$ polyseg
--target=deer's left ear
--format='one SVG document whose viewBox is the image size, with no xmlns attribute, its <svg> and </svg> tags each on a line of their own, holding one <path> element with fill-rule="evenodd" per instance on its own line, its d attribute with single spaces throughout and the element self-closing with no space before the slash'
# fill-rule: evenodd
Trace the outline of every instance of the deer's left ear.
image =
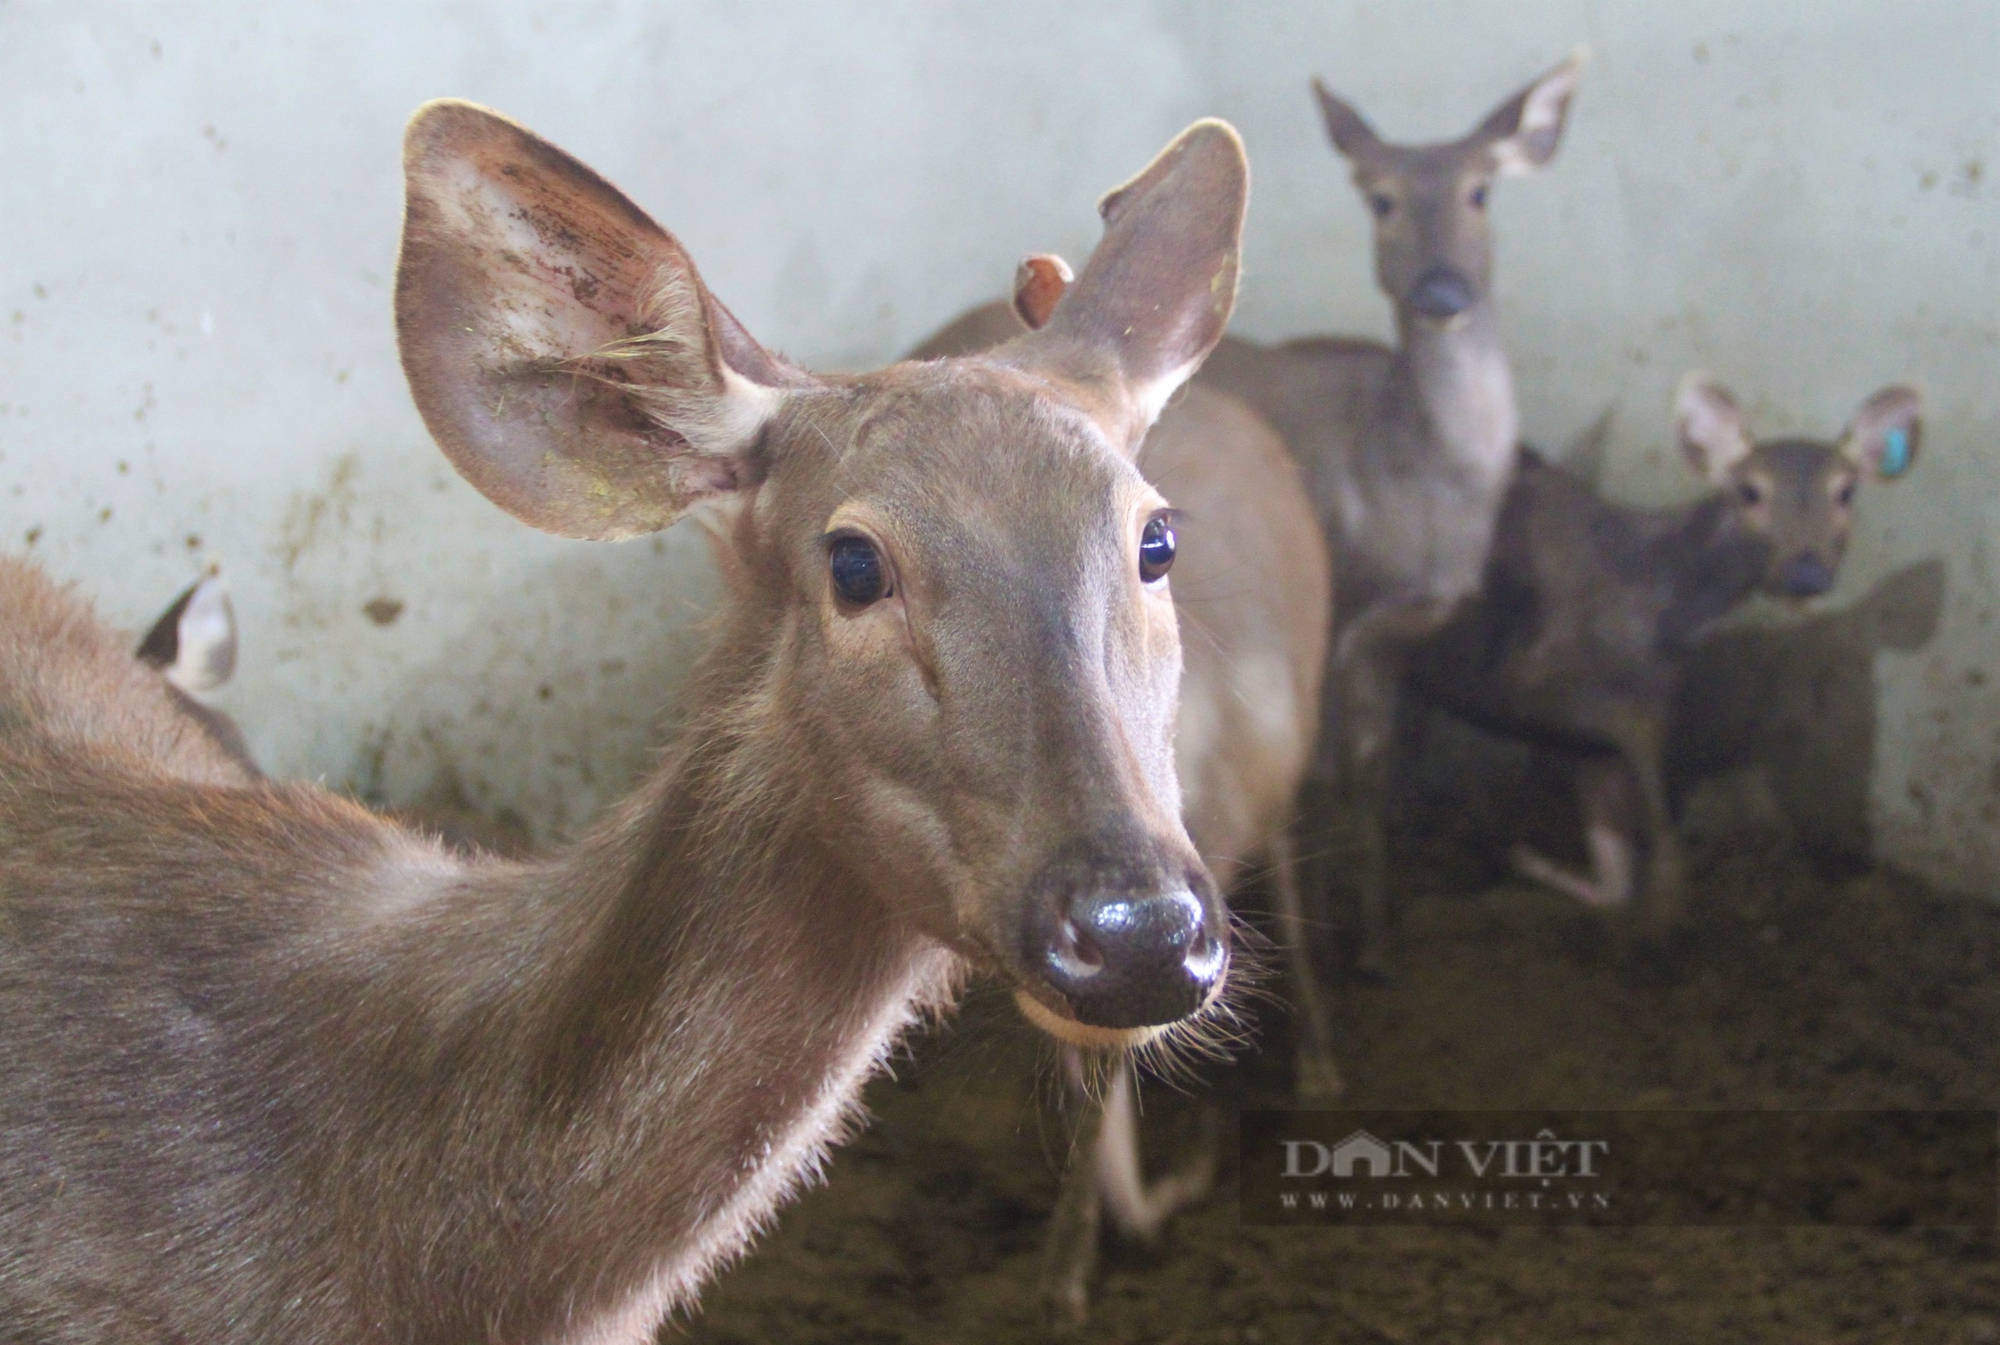
<svg viewBox="0 0 2000 1345">
<path fill-rule="evenodd" d="M 1495 109 L 1475 133 L 1489 141 L 1496 173 L 1515 176 L 1542 167 L 1552 158 L 1560 142 L 1569 106 L 1587 54 L 1581 48 Z"/>
<path fill-rule="evenodd" d="M 1187 128 L 1135 178 L 1105 196 L 1099 208 L 1106 232 L 1074 282 L 1062 280 L 1063 266 L 1030 262 L 1024 318 L 1045 317 L 1043 326 L 1001 347 L 994 357 L 1070 383 L 1114 443 L 1133 456 L 1170 395 L 1187 380 L 1224 334 L 1236 297 L 1241 235 L 1248 193 L 1248 165 L 1241 140 L 1229 124 L 1209 118 Z"/>
<path fill-rule="evenodd" d="M 1880 481 L 1900 479 L 1914 463 L 1921 432 L 1921 396 L 1915 389 L 1901 384 L 1880 389 L 1863 402 L 1852 419 L 1843 440 L 1844 451 Z"/>
</svg>

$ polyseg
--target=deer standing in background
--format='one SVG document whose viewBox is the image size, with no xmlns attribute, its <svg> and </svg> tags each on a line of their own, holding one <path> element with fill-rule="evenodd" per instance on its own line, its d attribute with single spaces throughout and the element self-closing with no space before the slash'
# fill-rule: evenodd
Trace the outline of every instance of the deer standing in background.
<svg viewBox="0 0 2000 1345">
<path fill-rule="evenodd" d="M 1231 894 L 1259 859 L 1267 862 L 1285 945 L 1291 993 L 1299 1011 L 1298 1084 L 1305 1101 L 1329 1102 L 1342 1088 L 1310 959 L 1290 834 L 1292 812 L 1314 743 L 1330 606 L 1330 562 L 1295 466 L 1273 429 L 1234 397 L 1196 387 L 1175 402 L 1148 434 L 1138 468 L 1175 506 L 1180 547 L 1172 589 L 1183 638 L 1183 670 L 1175 735 L 1176 765 L 1187 832 L 1224 893 Z M 1152 1184 L 1143 1180 L 1134 1065 L 1124 1054 L 1113 1058 L 1097 1093 L 1087 1086 L 1081 1050 L 1065 1049 L 1064 1072 L 1080 1117 L 1046 1247 L 1044 1293 L 1053 1318 L 1064 1326 L 1085 1321 L 1104 1211 L 1124 1235 L 1151 1241 L 1175 1212 L 1209 1191 L 1215 1155 L 1201 1152 Z M 967 312 L 918 347 L 911 357 L 925 359 L 991 349 L 1046 324 L 1070 281 L 1069 268 L 1058 258 L 1037 255 L 1022 263 L 1013 303 L 993 303 Z"/>
<path fill-rule="evenodd" d="M 1919 396 L 1906 386 L 1885 387 L 1864 401 L 1838 443 L 1783 439 L 1752 443 L 1735 400 L 1720 385 L 1691 376 L 1676 398 L 1676 428 L 1686 460 L 1716 489 L 1680 509 L 1641 509 L 1603 501 L 1579 477 L 1527 454 L 1501 514 L 1481 594 L 1408 660 L 1410 684 L 1424 698 L 1483 727 L 1574 754 L 1591 871 L 1580 876 L 1537 854 L 1517 852 L 1523 871 L 1594 906 L 1624 907 L 1636 894 L 1636 934 L 1651 943 L 1666 939 L 1682 911 L 1684 877 L 1661 769 L 1666 733 L 1683 671 L 1701 634 L 1757 592 L 1803 602 L 1832 588 L 1850 534 L 1856 490 L 1864 479 L 1894 480 L 1911 467 L 1920 434 Z"/>
<path fill-rule="evenodd" d="M 1314 795 L 1336 786 L 1361 844 L 1357 865 L 1362 940 L 1356 970 L 1377 977 L 1386 970 L 1387 909 L 1381 815 L 1401 658 L 1412 644 L 1440 627 L 1459 603 L 1477 591 L 1494 521 L 1514 473 L 1518 428 L 1513 386 L 1490 284 L 1492 248 L 1487 199 L 1497 176 L 1529 172 L 1548 162 L 1557 148 L 1582 61 L 1574 55 L 1503 103 L 1463 140 L 1409 148 L 1384 143 L 1353 108 L 1314 82 L 1325 126 L 1374 217 L 1376 279 L 1394 305 L 1398 340 L 1394 349 L 1366 340 L 1314 337 L 1267 347 L 1227 339 L 1205 366 L 1198 383 L 1238 395 L 1279 429 L 1302 469 L 1339 572 Z M 1307 823 L 1321 822 L 1322 801 L 1307 809 Z"/>
<path fill-rule="evenodd" d="M 1228 965 L 1224 905 L 1182 828 L 1171 737 L 1181 652 L 1166 574 L 1175 547 L 1165 503 L 1132 464 L 1158 409 L 1221 335 L 1233 300 L 1247 179 L 1240 141 L 1223 123 L 1199 122 L 1103 204 L 1105 239 L 1047 326 L 991 355 L 819 378 L 770 355 L 709 292 L 679 243 L 586 166 L 492 112 L 449 101 L 421 109 L 409 128 L 396 316 L 404 366 L 426 423 L 456 467 L 493 501 L 542 530 L 600 540 L 648 533 L 702 502 L 736 501 L 717 539 L 731 583 L 714 644 L 691 682 L 687 731 L 646 781 L 568 853 L 528 864 L 465 858 L 315 786 L 254 782 L 172 702 L 162 679 L 28 566 L 0 569 L 0 1130 L 0 1319 L 13 1339 L 56 1342 L 639 1342 L 745 1244 L 848 1126 L 861 1085 L 912 1018 L 945 1005 L 968 967 L 1005 977 L 1028 1016 L 1064 1041 L 1110 1047 L 1142 1043 L 1213 1004 Z"/>
</svg>

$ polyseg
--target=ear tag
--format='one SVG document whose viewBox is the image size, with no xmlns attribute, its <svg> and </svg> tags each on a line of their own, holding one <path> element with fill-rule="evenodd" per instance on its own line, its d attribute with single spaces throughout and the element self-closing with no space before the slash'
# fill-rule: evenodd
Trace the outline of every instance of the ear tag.
<svg viewBox="0 0 2000 1345">
<path fill-rule="evenodd" d="M 1910 458 L 1910 434 L 1906 427 L 1896 426 L 1884 431 L 1879 471 L 1885 477 L 1896 477 L 1908 468 Z"/>
</svg>

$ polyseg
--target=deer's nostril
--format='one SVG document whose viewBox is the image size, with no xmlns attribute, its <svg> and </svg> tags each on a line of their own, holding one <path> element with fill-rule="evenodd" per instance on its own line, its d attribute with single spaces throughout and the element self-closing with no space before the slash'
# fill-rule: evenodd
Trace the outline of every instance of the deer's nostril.
<svg viewBox="0 0 2000 1345">
<path fill-rule="evenodd" d="M 1104 966 L 1103 954 L 1094 941 L 1082 931 L 1073 919 L 1065 918 L 1059 922 L 1051 955 L 1056 968 L 1064 976 L 1076 982 L 1082 982 L 1101 973 Z"/>
</svg>

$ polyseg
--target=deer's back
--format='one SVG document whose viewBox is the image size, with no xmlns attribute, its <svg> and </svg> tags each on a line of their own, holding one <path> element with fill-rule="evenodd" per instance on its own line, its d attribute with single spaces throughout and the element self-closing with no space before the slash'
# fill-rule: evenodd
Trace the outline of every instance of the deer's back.
<svg viewBox="0 0 2000 1345">
<path fill-rule="evenodd" d="M 1298 463 L 1327 537 L 1340 537 L 1343 494 L 1351 490 L 1352 464 L 1386 385 L 1395 352 L 1377 342 L 1349 338 L 1309 337 L 1267 346 L 1232 337 L 1223 339 L 1197 376 L 1197 385 L 1225 392 L 1243 401 L 1276 429 Z"/>
<path fill-rule="evenodd" d="M 0 1321 L 31 1339 L 148 1340 L 159 1322 L 206 1322 L 199 1339 L 318 1338 L 292 1311 L 333 1319 L 327 1303 L 290 1305 L 271 1289 L 270 1267 L 314 1265 L 300 1238 L 329 1207 L 297 1189 L 296 1153 L 328 1128 L 292 1017 L 320 1003 L 307 986 L 384 901 L 426 890 L 452 870 L 443 854 L 347 801 L 317 788 L 256 782 L 167 697 L 164 683 L 80 602 L 25 565 L 0 562 L 0 1022 Z"/>
<path fill-rule="evenodd" d="M 1314 745 L 1330 605 L 1331 568 L 1317 521 L 1283 442 L 1267 423 L 1234 398 L 1197 386 L 1153 428 L 1140 460 L 1141 470 L 1183 514 L 1179 526 L 1182 546 L 1170 580 L 1179 621 L 1184 664 L 1176 742 L 1184 814 L 1192 840 L 1226 888 L 1239 864 L 1252 856 L 1285 820 Z"/>
<path fill-rule="evenodd" d="M 1600 499 L 1576 476 L 1526 453 L 1500 513 L 1481 592 L 1461 607 L 1447 627 L 1412 655 L 1409 675 L 1426 697 L 1489 728 L 1561 747 L 1595 749 L 1605 745 L 1597 726 L 1622 706 L 1665 707 L 1681 664 L 1662 643 L 1662 625 L 1673 608 L 1675 575 L 1661 561 L 1677 520 L 1670 513 L 1625 507 Z"/>
</svg>

